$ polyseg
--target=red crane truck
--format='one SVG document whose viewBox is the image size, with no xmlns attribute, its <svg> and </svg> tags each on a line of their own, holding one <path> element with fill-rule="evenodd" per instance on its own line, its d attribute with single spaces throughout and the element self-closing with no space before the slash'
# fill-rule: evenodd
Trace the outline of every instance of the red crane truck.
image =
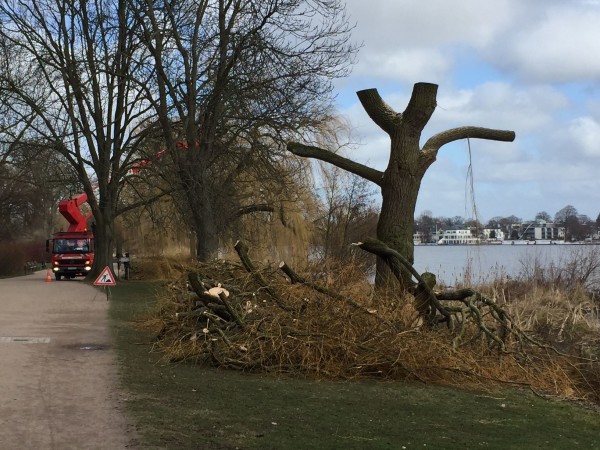
<svg viewBox="0 0 600 450">
<path fill-rule="evenodd" d="M 69 224 L 68 230 L 54 233 L 53 238 L 46 241 L 46 251 L 51 253 L 51 264 L 56 280 L 60 280 L 62 277 L 71 278 L 78 276 L 86 276 L 92 268 L 94 256 L 94 240 L 93 233 L 87 229 L 87 221 L 91 217 L 91 213 L 84 216 L 80 209 L 81 205 L 87 201 L 87 196 L 84 192 L 70 199 L 59 201 L 59 211 Z"/>
</svg>

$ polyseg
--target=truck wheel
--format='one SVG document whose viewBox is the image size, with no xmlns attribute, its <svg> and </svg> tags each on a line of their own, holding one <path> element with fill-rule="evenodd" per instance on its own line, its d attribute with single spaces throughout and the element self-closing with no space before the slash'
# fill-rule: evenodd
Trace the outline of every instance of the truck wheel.
<svg viewBox="0 0 600 450">
<path fill-rule="evenodd" d="M 57 273 L 55 275 L 55 279 L 58 281 L 62 280 L 61 279 L 61 275 Z"/>
</svg>

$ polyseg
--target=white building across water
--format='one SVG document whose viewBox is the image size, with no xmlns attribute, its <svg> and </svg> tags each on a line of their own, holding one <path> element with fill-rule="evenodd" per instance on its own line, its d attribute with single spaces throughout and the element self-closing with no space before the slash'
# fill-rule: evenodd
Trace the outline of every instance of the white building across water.
<svg viewBox="0 0 600 450">
<path fill-rule="evenodd" d="M 454 227 L 450 229 L 445 230 L 438 241 L 438 245 L 463 245 L 486 244 L 501 244 L 504 240 L 504 233 L 499 229 L 471 229 Z"/>
<path fill-rule="evenodd" d="M 438 245 L 463 245 L 480 244 L 482 240 L 478 237 L 473 235 L 470 229 L 464 229 L 452 228 L 443 232 L 442 238 L 438 241 Z"/>
</svg>

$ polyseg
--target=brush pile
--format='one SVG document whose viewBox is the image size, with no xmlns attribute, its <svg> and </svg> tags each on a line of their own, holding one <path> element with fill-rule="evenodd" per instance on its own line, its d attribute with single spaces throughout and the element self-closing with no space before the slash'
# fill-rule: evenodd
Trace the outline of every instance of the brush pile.
<svg viewBox="0 0 600 450">
<path fill-rule="evenodd" d="M 197 264 L 169 286 L 158 311 L 151 320 L 158 337 L 155 346 L 171 361 L 188 361 L 244 371 L 279 373 L 313 378 L 350 379 L 373 377 L 481 387 L 506 383 L 526 386 L 537 392 L 556 396 L 599 400 L 598 375 L 598 356 L 590 355 L 585 359 L 571 353 L 562 353 L 540 340 L 543 336 L 523 329 L 512 317 L 510 305 L 499 305 L 492 296 L 468 289 L 455 292 L 437 292 L 427 278 L 419 276 L 411 295 L 373 289 L 359 269 L 349 267 L 334 274 L 313 268 L 301 276 L 283 262 L 277 267 L 256 268 L 249 256 L 247 247 L 239 241 L 235 247 L 241 262 L 219 261 L 209 264 Z"/>
</svg>

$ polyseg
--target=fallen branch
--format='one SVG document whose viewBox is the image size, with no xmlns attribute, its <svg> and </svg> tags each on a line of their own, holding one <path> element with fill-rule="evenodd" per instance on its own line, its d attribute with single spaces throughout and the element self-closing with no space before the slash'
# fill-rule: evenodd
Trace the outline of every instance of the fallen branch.
<svg viewBox="0 0 600 450">
<path fill-rule="evenodd" d="M 398 252 L 392 249 L 381 241 L 374 239 L 368 239 L 363 242 L 353 244 L 364 250 L 374 254 L 383 259 L 390 268 L 399 281 L 402 281 L 402 272 L 407 272 L 413 276 L 417 281 L 416 286 L 413 286 L 413 292 L 418 292 L 419 298 L 423 301 L 427 301 L 449 321 L 450 319 L 450 314 L 437 299 L 432 286 L 417 272 L 409 261 Z"/>
<path fill-rule="evenodd" d="M 411 291 L 415 298 L 416 308 L 430 326 L 438 321 L 435 316 L 437 310 L 443 317 L 441 321 L 448 321 L 450 328 L 455 322 L 460 325 L 454 341 L 461 336 L 467 318 L 471 318 L 472 322 L 479 328 L 481 334 L 485 336 L 502 351 L 506 352 L 506 342 L 509 335 L 515 336 L 522 345 L 524 341 L 539 347 L 550 349 L 558 353 L 556 349 L 540 343 L 528 336 L 516 325 L 506 310 L 502 308 L 493 300 L 474 290 L 469 288 L 453 291 L 434 292 L 435 276 L 427 272 L 420 276 L 410 262 L 399 253 L 380 241 L 373 239 L 369 239 L 364 242 L 353 244 L 382 258 L 388 265 L 393 273 L 400 281 L 403 270 L 409 273 L 418 281 Z M 490 316 L 499 327 L 499 333 L 492 329 L 486 321 L 482 308 L 488 308 Z M 464 306 L 460 308 L 444 305 L 442 301 L 460 301 Z"/>
<path fill-rule="evenodd" d="M 295 309 L 288 306 L 285 303 L 266 281 L 258 271 L 252 262 L 248 255 L 248 247 L 243 242 L 238 240 L 234 246 L 234 248 L 238 254 L 241 262 L 244 267 L 258 285 L 267 292 L 270 297 L 274 300 L 279 307 L 286 311 L 294 311 Z"/>
<path fill-rule="evenodd" d="M 363 312 L 372 315 L 376 314 L 370 310 L 349 297 L 342 295 L 327 288 L 309 281 L 299 275 L 283 261 L 279 265 L 280 270 L 286 274 L 289 277 L 292 284 L 297 283 L 307 286 L 318 292 L 339 300 L 341 300 L 349 304 L 355 308 Z"/>
<path fill-rule="evenodd" d="M 225 294 L 220 292 L 219 297 L 220 299 L 231 316 L 234 320 L 240 327 L 240 328 L 245 329 L 245 325 L 237 313 L 234 309 L 230 304 Z"/>
<path fill-rule="evenodd" d="M 233 320 L 243 328 L 243 323 L 228 301 L 226 296 L 223 292 L 218 295 L 213 295 L 209 293 L 210 289 L 203 281 L 201 281 L 197 272 L 188 272 L 188 281 L 197 298 L 197 306 L 201 307 L 198 311 L 204 308 L 208 308 L 214 314 L 227 321 Z M 220 283 L 215 283 L 220 286 Z"/>
</svg>

